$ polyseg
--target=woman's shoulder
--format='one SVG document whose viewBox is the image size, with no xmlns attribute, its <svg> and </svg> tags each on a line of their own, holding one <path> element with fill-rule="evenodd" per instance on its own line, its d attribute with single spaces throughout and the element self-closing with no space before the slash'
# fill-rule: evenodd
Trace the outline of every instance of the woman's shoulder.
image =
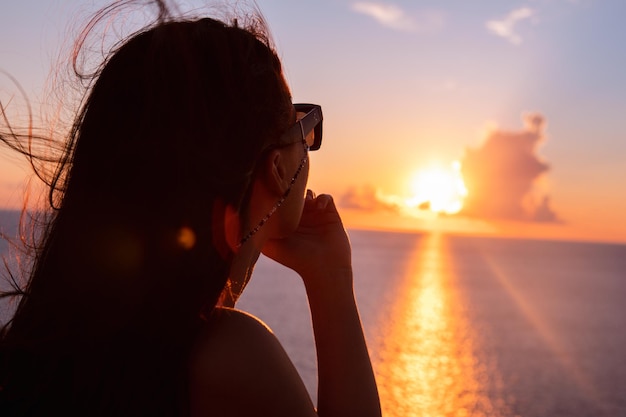
<svg viewBox="0 0 626 417">
<path fill-rule="evenodd" d="M 198 339 L 191 357 L 190 370 L 190 390 L 193 410 L 202 411 L 191 415 L 219 414 L 223 411 L 229 415 L 316 415 L 308 393 L 297 371 L 280 343 L 269 327 L 256 317 L 240 310 L 220 307 L 208 320 Z"/>
<path fill-rule="evenodd" d="M 218 367 L 236 356 L 242 359 L 269 353 L 281 345 L 269 327 L 258 318 L 246 312 L 232 308 L 217 307 L 211 316 L 207 318 L 204 326 L 199 334 L 191 359 L 204 365 L 209 364 L 213 367 Z M 229 368 L 236 365 L 228 364 Z M 270 352 L 264 352 L 267 348 Z"/>
</svg>

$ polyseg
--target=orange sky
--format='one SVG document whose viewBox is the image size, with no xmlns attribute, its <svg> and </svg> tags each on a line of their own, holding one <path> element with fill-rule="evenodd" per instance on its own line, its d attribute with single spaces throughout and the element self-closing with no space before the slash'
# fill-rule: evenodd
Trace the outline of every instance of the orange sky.
<svg viewBox="0 0 626 417">
<path fill-rule="evenodd" d="M 431 146 L 427 154 L 413 157 L 411 151 L 404 155 L 388 147 L 389 142 L 363 136 L 358 140 L 366 144 L 367 154 L 363 149 L 343 150 L 327 157 L 322 152 L 312 156 L 311 188 L 331 191 L 339 201 L 347 227 L 401 230 L 439 230 L 456 233 L 530 238 L 626 242 L 626 225 L 621 214 L 626 212 L 626 198 L 616 192 L 615 183 L 592 182 L 592 177 L 598 174 L 591 171 L 585 177 L 587 184 L 573 183 L 556 184 L 551 174 L 552 165 L 542 154 L 542 149 L 550 139 L 545 120 L 539 114 L 525 114 L 517 129 L 504 129 L 493 125 L 480 132 L 482 139 L 467 146 L 459 155 L 447 155 L 445 147 Z M 464 203 L 459 213 L 448 215 L 404 206 L 419 194 L 414 181 L 416 174 L 431 172 L 435 169 L 447 169 L 451 174 L 453 162 L 461 165 L 462 178 L 468 194 L 458 199 Z M 347 165 L 344 159 L 346 153 L 353 153 L 353 162 Z"/>
<path fill-rule="evenodd" d="M 622 213 L 626 211 L 626 203 L 621 207 L 608 208 L 603 206 L 602 200 L 585 202 L 572 201 L 568 210 L 559 210 L 560 219 L 556 222 L 539 222 L 482 218 L 461 213 L 450 215 L 432 212 L 427 209 L 387 206 L 378 202 L 368 207 L 352 207 L 344 202 L 348 192 L 344 182 L 334 181 L 332 172 L 324 172 L 316 159 L 322 153 L 312 154 L 312 168 L 309 186 L 317 192 L 327 192 L 333 194 L 338 203 L 346 227 L 364 229 L 407 231 L 433 230 L 465 234 L 533 238 L 622 242 L 626 242 L 626 226 L 622 220 Z M 4 151 L 0 155 L 0 167 L 2 174 L 2 186 L 0 190 L 0 208 L 16 209 L 22 206 L 28 179 L 33 177 L 25 163 L 19 158 Z M 355 190 L 363 201 L 369 198 L 364 196 L 373 191 L 387 198 L 395 198 L 400 202 L 410 198 L 414 192 L 410 185 L 411 176 L 420 170 L 420 166 L 416 164 L 414 173 L 402 172 L 396 174 L 391 170 L 387 170 L 376 187 L 370 182 Z M 368 176 L 368 171 L 353 171 L 353 184 Z M 432 164 L 425 163 L 421 168 L 431 168 Z M 390 190 L 398 195 L 388 194 L 382 190 Z M 347 175 L 343 179 L 349 183 L 351 179 Z M 32 184 L 39 184 L 35 179 Z"/>
</svg>

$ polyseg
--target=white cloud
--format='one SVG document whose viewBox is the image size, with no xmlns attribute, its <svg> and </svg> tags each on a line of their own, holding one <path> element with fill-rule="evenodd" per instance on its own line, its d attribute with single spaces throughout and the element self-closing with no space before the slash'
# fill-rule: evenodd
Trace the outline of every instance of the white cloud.
<svg viewBox="0 0 626 417">
<path fill-rule="evenodd" d="M 396 30 L 408 32 L 424 32 L 436 30 L 442 26 L 443 22 L 443 17 L 441 13 L 435 12 L 430 12 L 424 13 L 418 16 L 412 16 L 396 5 L 373 2 L 356 2 L 352 4 L 352 10 L 363 14 L 373 18 L 382 25 Z"/>
<path fill-rule="evenodd" d="M 357 2 L 352 5 L 352 9 L 355 11 L 372 17 L 384 26 L 403 31 L 412 31 L 416 29 L 415 22 L 400 8 L 394 5 L 384 4 L 369 2 Z"/>
<path fill-rule="evenodd" d="M 523 42 L 521 36 L 514 31 L 515 27 L 518 22 L 532 17 L 535 15 L 535 11 L 527 7 L 512 10 L 503 20 L 491 20 L 486 23 L 486 26 L 488 30 L 497 35 L 506 39 L 517 46 Z"/>
</svg>

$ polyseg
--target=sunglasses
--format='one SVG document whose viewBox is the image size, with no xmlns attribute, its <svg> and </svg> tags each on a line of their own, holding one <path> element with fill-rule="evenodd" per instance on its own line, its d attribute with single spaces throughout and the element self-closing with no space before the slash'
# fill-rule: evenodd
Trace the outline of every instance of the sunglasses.
<svg viewBox="0 0 626 417">
<path fill-rule="evenodd" d="M 300 142 L 305 143 L 309 151 L 314 151 L 320 149 L 322 140 L 322 122 L 323 118 L 322 113 L 321 106 L 312 104 L 293 104 L 298 115 L 304 114 L 298 119 L 295 124 L 288 129 L 280 138 L 280 143 L 285 145 Z"/>
</svg>

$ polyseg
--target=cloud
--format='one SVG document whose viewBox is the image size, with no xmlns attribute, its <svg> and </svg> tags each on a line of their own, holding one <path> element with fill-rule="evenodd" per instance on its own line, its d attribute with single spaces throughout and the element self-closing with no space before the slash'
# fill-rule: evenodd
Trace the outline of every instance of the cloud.
<svg viewBox="0 0 626 417">
<path fill-rule="evenodd" d="M 523 7 L 512 11 L 505 17 L 501 20 L 491 20 L 486 23 L 486 27 L 488 30 L 496 35 L 504 38 L 516 45 L 522 44 L 522 40 L 521 36 L 514 31 L 516 24 L 521 21 L 530 18 L 535 15 L 535 11 L 527 7 Z"/>
<path fill-rule="evenodd" d="M 376 2 L 356 2 L 352 4 L 352 10 L 363 14 L 373 18 L 379 23 L 384 26 L 395 30 L 409 32 L 423 32 L 436 30 L 443 25 L 443 16 L 437 12 L 427 12 L 417 16 L 408 15 L 404 10 L 395 5 Z"/>
<path fill-rule="evenodd" d="M 524 129 L 515 132 L 500 130 L 495 130 L 490 133 L 481 147 L 467 150 L 462 161 L 462 172 L 468 192 L 461 214 L 490 219 L 502 219 L 550 222 L 558 221 L 558 216 L 550 206 L 550 196 L 541 193 L 537 183 L 551 168 L 537 154 L 538 147 L 544 142 L 545 119 L 542 115 L 535 113 L 524 116 Z"/>
<path fill-rule="evenodd" d="M 390 211 L 395 212 L 399 210 L 399 205 L 391 199 L 382 195 L 372 186 L 367 185 L 359 188 L 355 187 L 351 187 L 339 198 L 339 206 L 346 208 L 372 212 L 377 211 Z"/>
</svg>

